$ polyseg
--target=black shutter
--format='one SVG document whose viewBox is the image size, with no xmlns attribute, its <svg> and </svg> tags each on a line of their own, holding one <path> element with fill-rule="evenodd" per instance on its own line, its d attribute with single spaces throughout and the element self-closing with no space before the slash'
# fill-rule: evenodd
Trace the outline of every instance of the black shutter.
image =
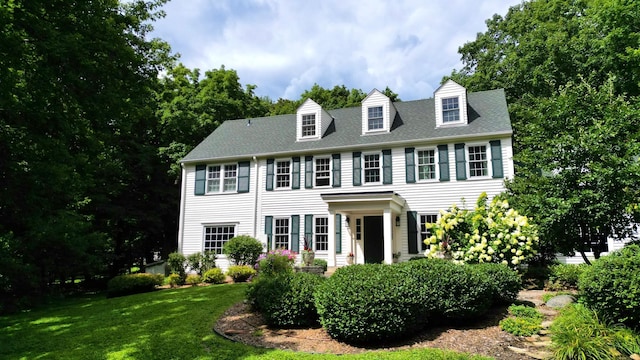
<svg viewBox="0 0 640 360">
<path fill-rule="evenodd" d="M 501 144 L 500 140 L 493 140 L 495 141 L 490 141 L 491 153 L 492 168 L 493 174 L 493 178 L 501 178 L 504 176 L 503 171 L 503 166 L 501 148 Z"/>
<path fill-rule="evenodd" d="M 206 190 L 206 165 L 196 165 L 195 182 L 194 194 L 197 195 L 204 195 Z"/>
<path fill-rule="evenodd" d="M 272 233 L 273 217 L 271 216 L 265 216 L 265 233 L 267 236 L 267 252 L 272 249 Z"/>
<path fill-rule="evenodd" d="M 299 189 L 300 187 L 300 157 L 293 157 L 292 160 L 292 189 Z"/>
<path fill-rule="evenodd" d="M 314 169 L 313 156 L 306 156 L 305 159 L 305 188 L 313 188 L 313 179 Z"/>
<path fill-rule="evenodd" d="M 339 154 L 332 154 L 332 187 L 341 187 L 341 155 Z"/>
<path fill-rule="evenodd" d="M 361 167 L 361 152 L 354 152 L 353 155 L 353 185 L 356 186 L 361 186 L 362 182 L 361 181 L 361 172 L 362 174 Z"/>
<path fill-rule="evenodd" d="M 440 181 L 449 181 L 450 177 L 448 157 L 448 145 L 438 145 L 439 161 L 439 169 Z"/>
<path fill-rule="evenodd" d="M 313 221 L 313 215 L 309 214 L 305 215 L 305 237 L 307 241 L 307 245 L 312 249 L 313 249 L 313 230 L 314 226 Z"/>
<path fill-rule="evenodd" d="M 417 214 L 417 212 L 413 211 L 407 211 L 407 219 L 408 241 L 408 250 L 410 254 L 418 254 L 418 247 L 417 243 L 418 239 Z"/>
<path fill-rule="evenodd" d="M 455 148 L 456 170 L 456 180 L 466 180 L 466 166 L 465 143 L 459 143 L 459 144 L 455 144 Z"/>
<path fill-rule="evenodd" d="M 238 162 L 238 193 L 244 193 L 249 192 L 250 180 L 250 161 Z"/>
<path fill-rule="evenodd" d="M 416 181 L 415 170 L 415 158 L 414 154 L 415 148 L 405 148 L 405 157 L 406 183 L 415 183 Z"/>
<path fill-rule="evenodd" d="M 383 184 L 392 184 L 392 159 L 391 150 L 384 150 L 382 151 L 383 157 Z"/>
<path fill-rule="evenodd" d="M 341 220 L 342 219 L 341 214 L 336 214 L 335 217 L 335 230 L 336 228 L 335 237 L 335 252 L 338 254 L 342 252 L 342 246 L 341 229 L 342 225 Z"/>
<path fill-rule="evenodd" d="M 299 252 L 300 246 L 300 240 L 299 236 L 300 228 L 300 216 L 298 215 L 292 215 L 291 218 L 291 250 L 297 253 Z"/>
<path fill-rule="evenodd" d="M 271 191 L 273 190 L 274 182 L 274 159 L 267 159 L 266 183 L 266 189 L 267 191 Z"/>
</svg>

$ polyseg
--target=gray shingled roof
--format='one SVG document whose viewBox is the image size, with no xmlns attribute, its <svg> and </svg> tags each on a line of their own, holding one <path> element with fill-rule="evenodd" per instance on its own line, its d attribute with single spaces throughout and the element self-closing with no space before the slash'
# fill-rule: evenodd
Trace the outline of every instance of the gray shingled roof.
<svg viewBox="0 0 640 360">
<path fill-rule="evenodd" d="M 227 120 L 214 131 L 185 157 L 181 162 L 191 162 L 247 158 L 253 156 L 284 156 L 295 153 L 303 155 L 329 151 L 374 148 L 389 143 L 404 144 L 419 143 L 443 141 L 471 136 L 494 135 L 510 135 L 512 131 L 504 91 L 500 89 L 467 94 L 469 123 L 465 126 L 442 127 L 436 128 L 435 121 L 434 98 L 428 99 L 394 103 L 397 113 L 391 132 L 374 135 L 361 135 L 361 107 L 354 107 L 327 111 L 334 117 L 334 123 L 320 140 L 296 141 L 296 114 L 236 120 Z"/>
</svg>

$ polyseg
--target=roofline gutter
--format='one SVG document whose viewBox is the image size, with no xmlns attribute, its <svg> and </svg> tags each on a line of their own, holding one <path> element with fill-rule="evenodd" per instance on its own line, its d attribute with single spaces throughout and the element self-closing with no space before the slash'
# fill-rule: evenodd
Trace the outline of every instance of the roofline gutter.
<svg viewBox="0 0 640 360">
<path fill-rule="evenodd" d="M 409 145 L 419 143 L 424 143 L 424 140 L 418 139 L 404 140 L 370 144 L 354 145 L 335 147 L 330 147 L 305 150 L 304 149 L 279 152 L 263 153 L 260 154 L 231 156 L 211 158 L 205 158 L 189 160 L 181 160 L 179 164 L 184 165 L 206 162 L 214 160 L 217 161 L 225 161 L 250 158 L 282 157 L 290 155 L 298 155 L 302 153 L 308 154 L 332 152 L 350 150 L 362 150 L 366 149 L 392 146 L 396 146 Z M 436 143 L 458 139 L 462 140 L 491 138 L 497 136 L 513 136 L 513 130 L 487 133 L 475 136 L 463 135 L 447 136 L 428 139 L 428 142 Z"/>
</svg>

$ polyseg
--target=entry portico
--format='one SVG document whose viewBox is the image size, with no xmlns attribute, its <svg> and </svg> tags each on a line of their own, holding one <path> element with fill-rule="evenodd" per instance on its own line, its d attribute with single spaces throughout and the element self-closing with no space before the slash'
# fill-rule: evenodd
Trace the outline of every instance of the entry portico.
<svg viewBox="0 0 640 360">
<path fill-rule="evenodd" d="M 335 223 L 336 214 L 340 214 L 345 217 L 349 231 L 349 249 L 342 249 L 348 252 L 353 252 L 355 259 L 355 263 L 364 263 L 383 262 L 388 264 L 393 262 L 394 240 L 397 236 L 396 224 L 398 223 L 406 203 L 402 197 L 393 191 L 381 191 L 379 192 L 335 193 L 321 195 L 322 200 L 328 205 L 329 219 L 329 254 L 336 254 L 335 243 L 336 225 L 341 226 Z M 329 266 L 335 266 L 336 261 L 335 256 L 330 256 L 328 260 Z"/>
</svg>

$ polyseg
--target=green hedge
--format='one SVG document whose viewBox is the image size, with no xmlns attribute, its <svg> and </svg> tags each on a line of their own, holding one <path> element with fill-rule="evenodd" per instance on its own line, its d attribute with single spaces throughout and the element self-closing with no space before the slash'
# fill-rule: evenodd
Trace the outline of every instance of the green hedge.
<svg viewBox="0 0 640 360">
<path fill-rule="evenodd" d="M 567 289 L 576 289 L 578 285 L 579 277 L 589 266 L 585 264 L 557 264 L 549 266 L 549 274 L 547 288 L 555 291 Z"/>
<path fill-rule="evenodd" d="M 256 274 L 256 270 L 252 267 L 248 265 L 233 265 L 228 268 L 227 275 L 233 279 L 234 283 L 245 282 L 251 277 Z"/>
<path fill-rule="evenodd" d="M 203 275 L 203 281 L 207 283 L 217 284 L 221 284 L 225 282 L 226 278 L 226 277 L 220 268 L 214 268 L 207 270 Z"/>
<path fill-rule="evenodd" d="M 494 263 L 486 263 L 480 264 L 472 265 L 475 269 L 483 273 L 492 288 L 493 298 L 493 304 L 503 304 L 505 305 L 513 303 L 516 299 L 520 290 L 522 289 L 522 281 L 520 276 L 517 272 L 505 265 Z"/>
<path fill-rule="evenodd" d="M 116 276 L 109 281 L 107 287 L 107 297 L 113 297 L 153 291 L 156 286 L 161 286 L 165 277 L 161 274 L 157 274 L 139 273 L 137 274 L 131 274 Z"/>
<path fill-rule="evenodd" d="M 578 286 L 585 304 L 596 312 L 606 320 L 615 323 L 621 323 L 636 330 L 640 330 L 640 246 L 633 244 L 616 251 L 593 262 L 592 266 L 586 268 L 579 279 Z"/>
<path fill-rule="evenodd" d="M 318 324 L 318 316 L 313 295 L 317 287 L 324 282 L 326 278 L 315 274 L 301 273 L 284 273 L 273 275 L 260 275 L 254 278 L 247 291 L 247 298 L 254 309 L 261 312 L 268 325 L 284 328 L 291 328 L 309 326 L 314 326 Z"/>
</svg>

